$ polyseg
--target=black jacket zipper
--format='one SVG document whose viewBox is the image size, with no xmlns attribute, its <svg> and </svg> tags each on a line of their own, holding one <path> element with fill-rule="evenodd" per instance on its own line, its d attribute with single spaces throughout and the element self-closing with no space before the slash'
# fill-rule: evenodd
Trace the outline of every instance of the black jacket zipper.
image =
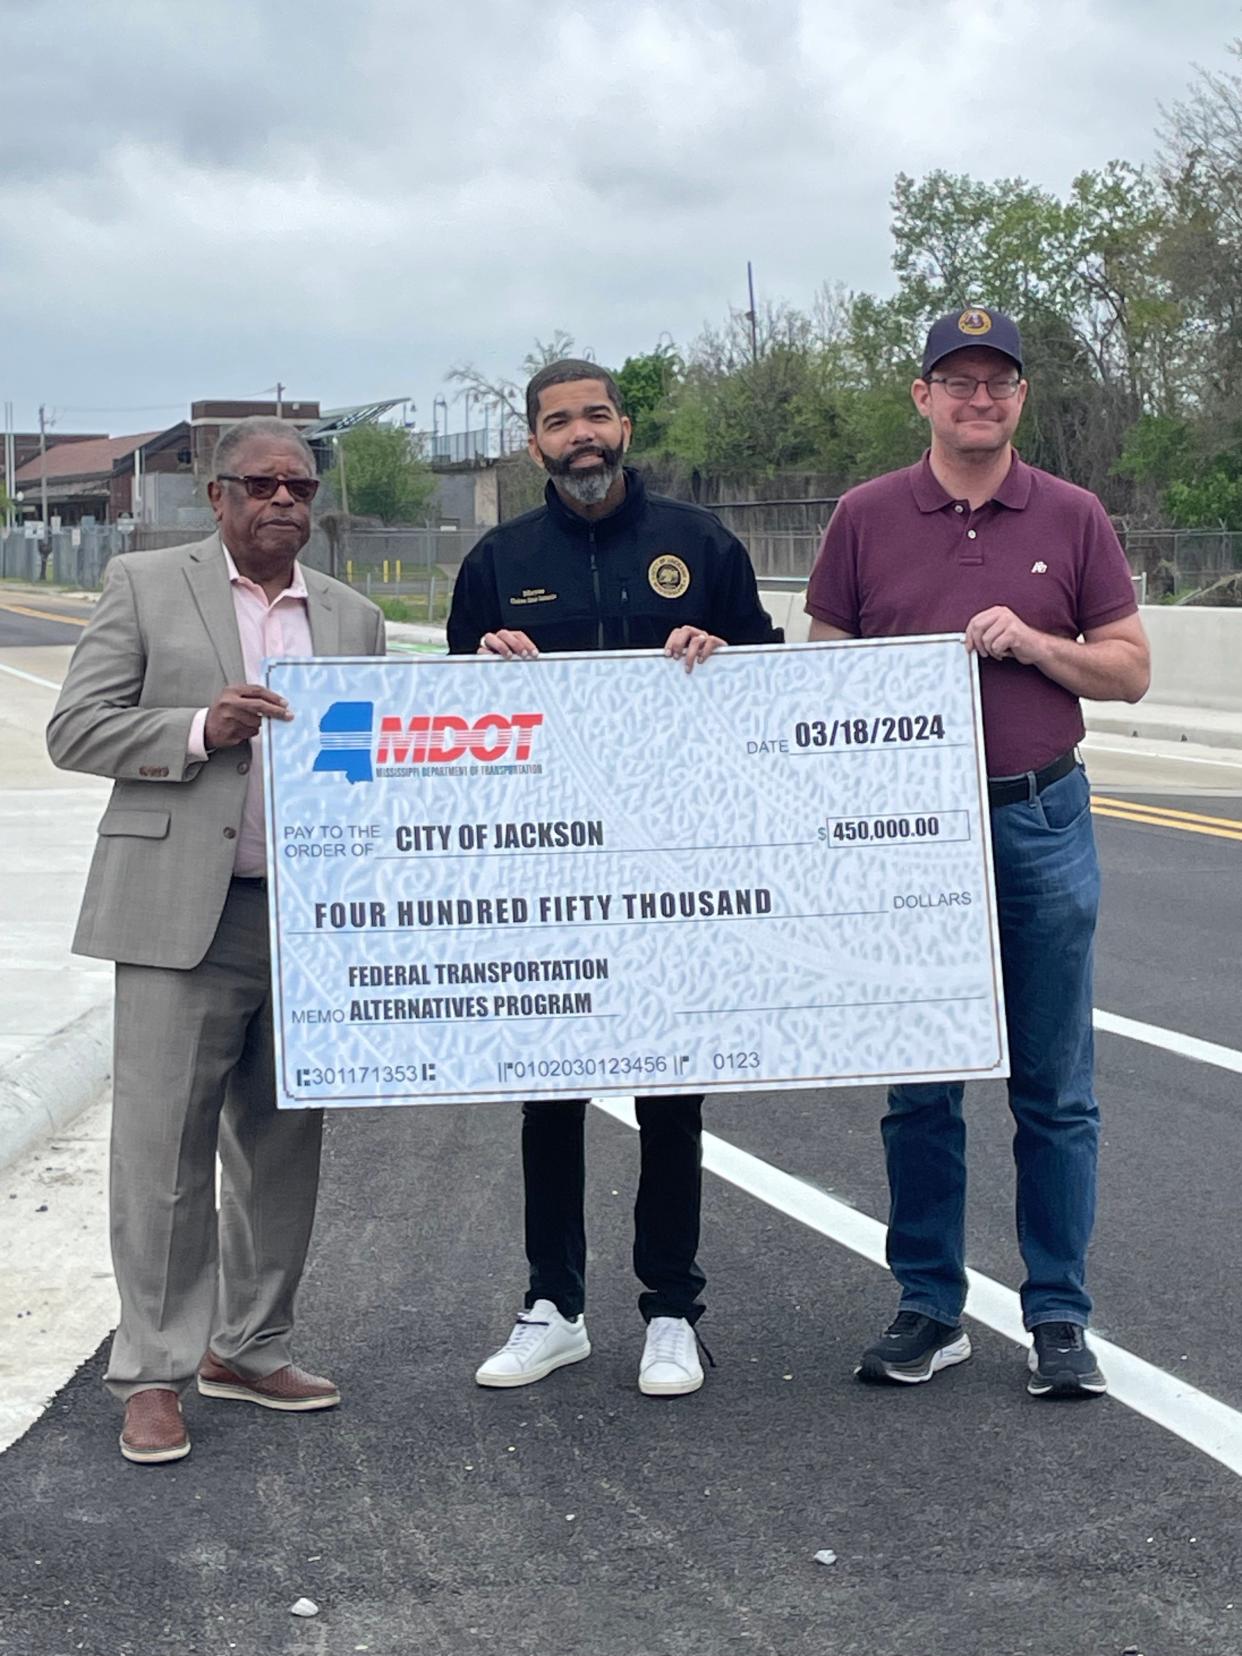
<svg viewBox="0 0 1242 1656">
<path fill-rule="evenodd" d="M 595 528 L 593 524 L 589 530 L 590 565 L 596 614 L 596 629 L 597 639 L 596 648 L 602 651 L 606 648 L 600 577 L 597 559 Z"/>
</svg>

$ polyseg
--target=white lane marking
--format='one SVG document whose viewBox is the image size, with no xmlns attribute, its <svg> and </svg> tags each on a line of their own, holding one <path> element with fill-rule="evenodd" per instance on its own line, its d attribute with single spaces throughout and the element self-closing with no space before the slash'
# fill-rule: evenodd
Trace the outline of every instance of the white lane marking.
<svg viewBox="0 0 1242 1656">
<path fill-rule="evenodd" d="M 1201 765 L 1218 766 L 1236 769 L 1242 768 L 1242 754 L 1237 759 L 1207 758 L 1188 754 L 1159 752 L 1153 753 L 1138 743 L 1143 739 L 1138 739 L 1130 743 L 1113 744 L 1101 742 L 1089 734 L 1083 745 L 1088 754 L 1094 753 L 1128 755 L 1136 758 Z"/>
<path fill-rule="evenodd" d="M 1242 1052 L 1225 1046 L 1097 1009 L 1093 1009 L 1093 1022 L 1096 1029 L 1149 1045 L 1242 1075 Z"/>
<path fill-rule="evenodd" d="M 61 687 L 61 683 L 48 680 L 15 668 L 0 662 L 0 672 L 4 672 L 30 683 L 46 688 L 59 691 Z"/>
<path fill-rule="evenodd" d="M 1242 1414 L 1106 1339 L 1093 1335 L 1091 1340 L 1109 1380 L 1111 1396 L 1242 1477 Z M 884 1265 L 885 1226 L 765 1161 L 712 1134 L 703 1133 L 703 1166 L 757 1199 L 876 1264 Z M 969 1269 L 966 1314 L 1021 1346 L 1028 1345 L 1017 1293 L 978 1272 Z M 631 1100 L 593 1100 L 597 1108 L 629 1127 L 637 1127 Z"/>
</svg>

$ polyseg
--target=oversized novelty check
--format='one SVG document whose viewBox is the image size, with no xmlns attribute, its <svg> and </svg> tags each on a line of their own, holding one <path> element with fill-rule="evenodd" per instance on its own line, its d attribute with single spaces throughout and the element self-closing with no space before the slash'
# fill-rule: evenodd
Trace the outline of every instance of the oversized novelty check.
<svg viewBox="0 0 1242 1656">
<path fill-rule="evenodd" d="M 558 656 L 530 662 L 451 658 L 272 659 L 266 684 L 289 700 L 295 720 L 264 725 L 278 1090 L 282 1107 L 776 1089 L 1008 1073 L 976 666 L 955 636 L 724 650 L 688 675 L 678 661 L 644 652 Z"/>
</svg>

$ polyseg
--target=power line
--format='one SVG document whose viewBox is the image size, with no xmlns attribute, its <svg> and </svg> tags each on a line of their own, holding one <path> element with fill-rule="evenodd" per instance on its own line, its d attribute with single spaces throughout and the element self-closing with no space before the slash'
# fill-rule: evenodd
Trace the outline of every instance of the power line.
<svg viewBox="0 0 1242 1656">
<path fill-rule="evenodd" d="M 53 405 L 60 414 L 93 414 L 162 412 L 184 408 L 184 402 L 175 404 L 163 405 L 142 405 L 130 406 L 112 405 L 91 407 L 76 405 Z"/>
<path fill-rule="evenodd" d="M 57 404 L 53 405 L 61 414 L 94 414 L 164 412 L 182 409 L 188 405 L 184 402 L 174 404 L 152 405 L 110 405 L 94 406 Z M 234 397 L 214 399 L 228 401 L 244 401 L 270 394 L 280 394 L 285 388 L 280 382 Z"/>
</svg>

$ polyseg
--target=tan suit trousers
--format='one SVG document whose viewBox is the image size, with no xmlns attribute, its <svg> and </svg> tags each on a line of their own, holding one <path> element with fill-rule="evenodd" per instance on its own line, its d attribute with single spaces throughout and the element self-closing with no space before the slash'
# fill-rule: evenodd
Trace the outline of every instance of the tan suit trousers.
<svg viewBox="0 0 1242 1656">
<path fill-rule="evenodd" d="M 121 1400 L 149 1386 L 185 1387 L 208 1347 L 238 1372 L 260 1379 L 289 1362 L 294 1301 L 310 1239 L 317 1193 L 322 1112 L 275 1109 L 266 893 L 261 885 L 234 881 L 209 951 L 198 966 L 188 971 L 119 963 L 116 970 L 115 1066 L 110 1178 L 112 1254 L 122 1309 L 105 1380 Z M 221 1165 L 220 1206 L 216 1210 L 215 1171 L 217 1150 Z"/>
</svg>

